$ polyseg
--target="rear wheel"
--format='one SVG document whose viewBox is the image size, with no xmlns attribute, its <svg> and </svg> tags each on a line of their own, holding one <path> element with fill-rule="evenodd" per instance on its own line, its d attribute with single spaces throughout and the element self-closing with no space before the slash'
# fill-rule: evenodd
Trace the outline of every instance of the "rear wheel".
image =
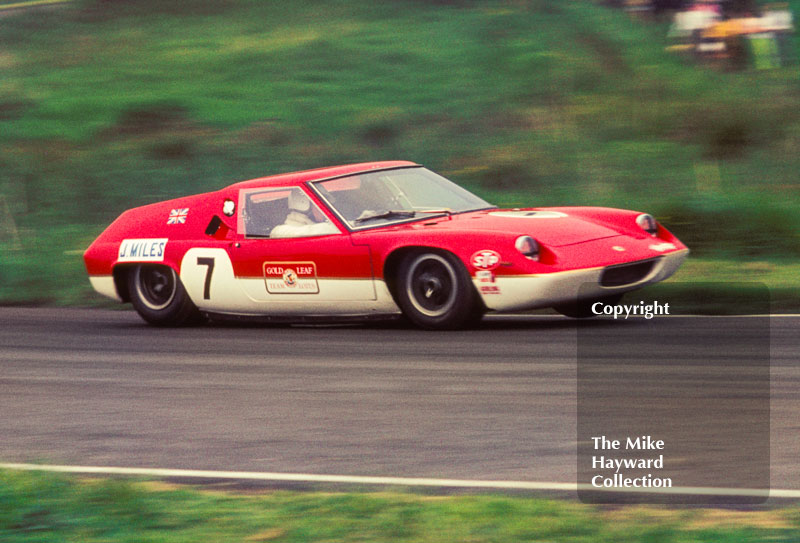
<svg viewBox="0 0 800 543">
<path fill-rule="evenodd" d="M 143 319 L 151 324 L 159 326 L 181 326 L 195 324 L 201 321 L 201 314 L 187 294 L 175 271 L 168 266 L 154 265 L 139 265 L 131 269 L 128 282 L 130 298 L 135 309 Z"/>
<path fill-rule="evenodd" d="M 579 319 L 589 318 L 597 316 L 592 310 L 592 306 L 598 302 L 609 305 L 616 305 L 622 298 L 622 293 L 605 297 L 578 301 L 568 304 L 559 305 L 554 307 L 556 311 L 568 317 Z"/>
<path fill-rule="evenodd" d="M 476 292 L 469 275 L 461 262 L 449 253 L 429 252 L 414 252 L 405 257 L 399 269 L 397 285 L 397 300 L 405 316 L 414 324 L 424 329 L 457 329 L 479 320 L 482 314 Z"/>
</svg>

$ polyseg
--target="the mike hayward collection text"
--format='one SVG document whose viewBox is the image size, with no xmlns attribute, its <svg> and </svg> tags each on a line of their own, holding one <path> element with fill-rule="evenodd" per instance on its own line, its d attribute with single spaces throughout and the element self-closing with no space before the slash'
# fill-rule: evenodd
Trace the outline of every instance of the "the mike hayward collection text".
<svg viewBox="0 0 800 543">
<path fill-rule="evenodd" d="M 654 439 L 648 435 L 643 436 L 627 437 L 623 440 L 610 439 L 605 436 L 591 437 L 594 450 L 612 451 L 602 455 L 593 455 L 591 461 L 593 470 L 613 470 L 613 474 L 596 474 L 591 479 L 591 486 L 599 488 L 653 488 L 672 487 L 672 478 L 655 477 L 651 472 L 641 476 L 629 477 L 620 470 L 660 470 L 664 468 L 664 456 L 662 452 L 656 456 L 633 458 L 621 458 L 605 454 L 613 454 L 613 451 L 632 450 L 653 451 L 663 451 L 665 447 L 664 441 Z"/>
</svg>

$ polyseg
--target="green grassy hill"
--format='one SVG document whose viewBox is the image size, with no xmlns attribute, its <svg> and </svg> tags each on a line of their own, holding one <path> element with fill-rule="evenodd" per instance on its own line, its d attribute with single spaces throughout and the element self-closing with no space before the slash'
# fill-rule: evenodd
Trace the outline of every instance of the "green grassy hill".
<svg viewBox="0 0 800 543">
<path fill-rule="evenodd" d="M 580 543 L 597 542 L 634 543 L 725 543 L 796 542 L 800 536 L 800 509 L 796 504 L 774 505 L 768 509 L 746 511 L 706 508 L 669 509 L 650 506 L 610 507 L 604 508 L 526 495 L 423 495 L 395 489 L 380 492 L 272 491 L 255 487 L 243 492 L 231 486 L 193 487 L 157 482 L 100 479 L 84 480 L 49 474 L 5 471 L 0 471 L 0 539 L 6 543 L 43 543 L 73 541 L 89 543 L 303 542 L 445 543 L 544 542 Z"/>
<path fill-rule="evenodd" d="M 501 205 L 599 204 L 651 211 L 693 247 L 695 255 L 732 260 L 796 259 L 800 254 L 800 220 L 795 212 L 800 201 L 800 92 L 798 68 L 724 74 L 665 52 L 665 23 L 643 23 L 589 1 L 412 1 L 374 2 L 321 0 L 313 2 L 89 0 L 2 14 L 0 30 L 0 302 L 35 301 L 86 303 L 89 290 L 79 254 L 102 228 L 124 209 L 153 201 L 214 189 L 246 178 L 337 163 L 398 158 L 421 162 Z"/>
</svg>

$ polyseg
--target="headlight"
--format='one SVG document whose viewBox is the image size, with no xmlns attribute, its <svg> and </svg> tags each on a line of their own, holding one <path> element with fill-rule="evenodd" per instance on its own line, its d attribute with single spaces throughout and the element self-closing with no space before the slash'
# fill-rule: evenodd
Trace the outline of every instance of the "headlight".
<svg viewBox="0 0 800 543">
<path fill-rule="evenodd" d="M 525 235 L 517 238 L 515 244 L 516 249 L 526 257 L 532 260 L 538 260 L 539 256 L 539 245 L 532 237 Z"/>
<path fill-rule="evenodd" d="M 648 214 L 640 214 L 636 219 L 636 224 L 645 231 L 652 236 L 656 236 L 658 229 L 658 225 L 656 221 L 652 215 Z"/>
</svg>

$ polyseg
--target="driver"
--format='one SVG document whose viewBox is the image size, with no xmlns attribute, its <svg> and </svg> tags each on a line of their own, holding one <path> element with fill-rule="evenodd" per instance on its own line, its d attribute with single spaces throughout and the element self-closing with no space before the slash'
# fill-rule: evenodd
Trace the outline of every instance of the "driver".
<svg viewBox="0 0 800 543">
<path fill-rule="evenodd" d="M 284 222 L 285 225 L 296 226 L 310 225 L 316 223 L 309 214 L 311 210 L 311 201 L 301 190 L 293 189 L 289 195 L 288 202 L 289 213 Z"/>
<path fill-rule="evenodd" d="M 283 224 L 276 226 L 269 235 L 273 238 L 302 237 L 339 233 L 337 228 L 329 221 L 325 218 L 322 223 L 315 221 L 311 214 L 313 211 L 312 203 L 306 194 L 299 188 L 294 188 L 290 193 L 288 200 L 288 204 L 289 212 Z"/>
</svg>

